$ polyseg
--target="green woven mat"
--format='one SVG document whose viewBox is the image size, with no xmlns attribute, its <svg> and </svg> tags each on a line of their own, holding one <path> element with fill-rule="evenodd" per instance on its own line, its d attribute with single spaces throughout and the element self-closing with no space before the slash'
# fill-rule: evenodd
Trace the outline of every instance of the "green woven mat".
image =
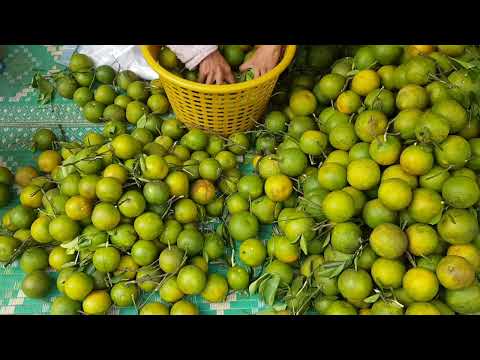
<svg viewBox="0 0 480 360">
<path fill-rule="evenodd" d="M 35 155 L 29 149 L 32 136 L 38 127 L 50 127 L 60 136 L 58 124 L 62 125 L 69 140 L 80 139 L 89 131 L 101 131 L 101 127 L 85 121 L 79 109 L 70 101 L 57 97 L 52 105 L 42 106 L 37 105 L 37 96 L 29 84 L 36 68 L 48 71 L 63 68 L 55 62 L 66 52 L 65 46 L 57 45 L 32 46 L 28 45 L 7 46 L 4 62 L 5 70 L 0 75 L 0 165 L 9 167 L 14 172 L 18 166 L 35 165 Z M 16 262 L 7 268 L 0 267 L 0 314 L 49 314 L 52 299 L 60 294 L 55 287 L 56 272 L 51 272 L 52 290 L 45 299 L 35 300 L 26 298 L 20 288 L 24 275 Z M 198 296 L 187 298 L 198 305 L 201 314 L 254 314 L 265 305 L 255 296 L 251 297 L 246 294 L 232 293 L 227 297 L 226 302 L 213 304 L 205 302 Z M 136 313 L 135 308 L 114 308 L 109 313 L 125 315 Z M 266 240 L 271 234 L 271 226 L 266 226 L 261 229 L 261 239 Z M 18 200 L 12 201 L 8 206 L 0 209 L 0 217 L 10 208 L 18 204 Z M 247 166 L 242 169 L 244 173 L 250 173 L 252 168 Z M 150 301 L 160 300 L 156 293 L 151 296 Z M 213 271 L 224 272 L 223 268 L 213 267 Z M 146 293 L 140 300 L 145 299 Z"/>
</svg>

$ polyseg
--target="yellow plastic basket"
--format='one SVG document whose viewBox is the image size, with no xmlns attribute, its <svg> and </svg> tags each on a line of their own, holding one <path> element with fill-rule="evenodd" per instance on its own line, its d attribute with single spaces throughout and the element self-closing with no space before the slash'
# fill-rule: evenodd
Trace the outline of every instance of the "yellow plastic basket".
<svg viewBox="0 0 480 360">
<path fill-rule="evenodd" d="M 275 85 L 280 75 L 292 61 L 296 50 L 296 45 L 287 45 L 282 61 L 268 73 L 258 78 L 240 83 L 223 85 L 212 85 L 202 84 L 187 80 L 173 74 L 158 64 L 156 60 L 160 45 L 142 45 L 141 49 L 147 62 L 159 76 L 160 81 L 178 119 L 188 126 L 202 129 L 209 132 L 227 136 L 235 132 L 244 131 L 253 127 L 254 123 L 260 119 L 266 108 Z"/>
</svg>

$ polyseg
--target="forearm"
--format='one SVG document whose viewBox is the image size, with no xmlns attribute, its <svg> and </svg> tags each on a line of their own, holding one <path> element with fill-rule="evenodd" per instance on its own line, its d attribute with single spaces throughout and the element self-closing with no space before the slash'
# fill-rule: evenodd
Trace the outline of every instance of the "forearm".
<svg viewBox="0 0 480 360">
<path fill-rule="evenodd" d="M 187 69 L 191 70 L 198 66 L 204 58 L 217 50 L 217 45 L 167 45 L 168 48 L 174 52 L 180 61 L 182 61 Z"/>
</svg>

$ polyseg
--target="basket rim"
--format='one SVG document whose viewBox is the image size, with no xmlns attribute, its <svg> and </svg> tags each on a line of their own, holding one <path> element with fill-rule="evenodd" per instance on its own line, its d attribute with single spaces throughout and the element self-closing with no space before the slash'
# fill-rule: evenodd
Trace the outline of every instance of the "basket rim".
<svg viewBox="0 0 480 360">
<path fill-rule="evenodd" d="M 155 45 L 140 45 L 143 56 L 151 68 L 161 77 L 177 86 L 178 86 L 201 93 L 210 93 L 221 94 L 243 91 L 258 86 L 275 79 L 283 72 L 292 61 L 296 51 L 296 45 L 287 45 L 283 58 L 272 70 L 256 79 L 254 79 L 240 83 L 221 85 L 216 85 L 202 84 L 185 79 L 182 78 L 173 74 L 164 68 L 155 60 L 150 51 L 150 47 Z"/>
</svg>

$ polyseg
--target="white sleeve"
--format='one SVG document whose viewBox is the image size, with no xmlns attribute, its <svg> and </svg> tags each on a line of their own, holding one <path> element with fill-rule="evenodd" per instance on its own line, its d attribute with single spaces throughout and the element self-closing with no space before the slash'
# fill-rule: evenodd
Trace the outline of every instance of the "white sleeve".
<svg viewBox="0 0 480 360">
<path fill-rule="evenodd" d="M 109 65 L 118 71 L 127 69 L 133 71 L 142 78 L 146 80 L 158 79 L 158 75 L 147 63 L 141 51 L 139 46 L 135 45 L 80 45 L 77 50 L 79 52 L 89 56 L 94 62 L 96 66 L 105 65 Z"/>
<path fill-rule="evenodd" d="M 218 49 L 217 45 L 167 45 L 168 48 L 174 52 L 180 61 L 184 63 L 186 67 L 190 70 L 194 69 L 202 60 L 212 53 Z"/>
</svg>

